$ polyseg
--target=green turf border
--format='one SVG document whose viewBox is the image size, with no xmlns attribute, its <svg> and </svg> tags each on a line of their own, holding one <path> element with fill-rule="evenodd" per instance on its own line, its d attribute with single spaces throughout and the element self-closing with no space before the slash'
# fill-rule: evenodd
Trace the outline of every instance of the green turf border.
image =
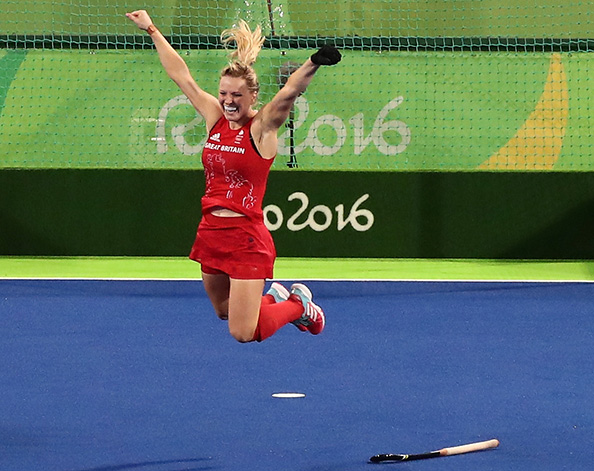
<svg viewBox="0 0 594 471">
<path fill-rule="evenodd" d="M 594 261 L 505 260 L 445 259 L 434 260 L 420 259 L 333 259 L 307 258 L 278 258 L 274 278 L 283 279 L 408 280 L 433 280 L 562 281 L 594 281 Z M 0 257 L 0 278 L 68 278 L 163 279 L 200 279 L 200 270 L 198 264 L 186 258 L 180 257 L 70 257 L 63 258 L 19 257 Z"/>
</svg>

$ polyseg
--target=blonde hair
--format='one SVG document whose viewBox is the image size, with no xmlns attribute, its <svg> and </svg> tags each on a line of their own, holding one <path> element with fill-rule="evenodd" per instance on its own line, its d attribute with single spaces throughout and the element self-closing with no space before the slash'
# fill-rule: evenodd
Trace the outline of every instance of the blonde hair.
<svg viewBox="0 0 594 471">
<path fill-rule="evenodd" d="M 228 76 L 236 78 L 244 78 L 250 91 L 259 92 L 259 85 L 256 73 L 252 66 L 255 62 L 265 40 L 259 25 L 252 32 L 245 20 L 239 20 L 238 26 L 225 30 L 221 34 L 221 41 L 226 46 L 232 42 L 236 43 L 237 48 L 230 53 L 230 60 L 229 65 L 222 70 L 221 76 Z"/>
</svg>

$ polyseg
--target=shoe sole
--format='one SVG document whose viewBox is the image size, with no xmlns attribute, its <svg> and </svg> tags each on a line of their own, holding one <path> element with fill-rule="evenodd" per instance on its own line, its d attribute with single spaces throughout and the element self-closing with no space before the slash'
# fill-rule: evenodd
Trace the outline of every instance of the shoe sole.
<svg viewBox="0 0 594 471">
<path fill-rule="evenodd" d="M 288 290 L 281 284 L 276 282 L 273 282 L 271 286 L 269 291 L 273 289 L 277 291 L 282 299 L 286 301 L 289 298 L 290 294 Z"/>
</svg>

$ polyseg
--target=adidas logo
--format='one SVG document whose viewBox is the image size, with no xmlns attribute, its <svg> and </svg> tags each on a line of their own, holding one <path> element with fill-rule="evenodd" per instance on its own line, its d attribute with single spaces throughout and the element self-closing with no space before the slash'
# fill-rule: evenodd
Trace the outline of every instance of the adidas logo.
<svg viewBox="0 0 594 471">
<path fill-rule="evenodd" d="M 209 140 L 215 141 L 216 142 L 220 142 L 220 132 L 212 135 Z"/>
</svg>

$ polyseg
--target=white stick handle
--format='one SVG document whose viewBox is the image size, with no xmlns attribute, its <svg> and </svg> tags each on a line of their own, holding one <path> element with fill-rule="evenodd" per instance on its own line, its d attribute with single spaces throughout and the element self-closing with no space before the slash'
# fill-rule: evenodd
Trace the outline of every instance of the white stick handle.
<svg viewBox="0 0 594 471">
<path fill-rule="evenodd" d="M 496 448 L 499 444 L 499 440 L 495 439 L 490 440 L 452 447 L 444 448 L 439 451 L 441 456 L 455 455 L 460 454 L 478 451 L 484 450 L 492 448 Z"/>
</svg>

